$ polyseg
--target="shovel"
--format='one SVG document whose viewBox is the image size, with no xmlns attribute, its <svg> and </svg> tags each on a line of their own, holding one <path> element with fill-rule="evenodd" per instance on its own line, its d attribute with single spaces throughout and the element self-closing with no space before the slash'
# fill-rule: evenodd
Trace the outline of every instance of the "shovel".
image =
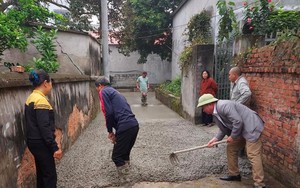
<svg viewBox="0 0 300 188">
<path fill-rule="evenodd" d="M 179 163 L 179 160 L 176 154 L 181 153 L 187 152 L 195 150 L 204 148 L 208 147 L 208 144 L 206 144 L 204 145 L 195 147 L 187 149 L 176 151 L 171 153 L 169 157 L 171 163 L 174 165 Z M 215 142 L 213 145 L 213 146 L 219 144 L 228 142 L 226 140 L 222 140 L 222 141 Z"/>
</svg>

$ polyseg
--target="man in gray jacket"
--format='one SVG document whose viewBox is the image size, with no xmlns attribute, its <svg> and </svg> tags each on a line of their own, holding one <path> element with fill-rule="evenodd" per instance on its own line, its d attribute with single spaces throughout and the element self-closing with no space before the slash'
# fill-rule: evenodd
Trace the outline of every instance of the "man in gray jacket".
<svg viewBox="0 0 300 188">
<path fill-rule="evenodd" d="M 228 136 L 227 141 L 227 153 L 228 167 L 229 175 L 224 177 L 219 178 L 222 180 L 229 181 L 241 181 L 241 177 L 239 172 L 238 163 L 238 152 L 246 143 L 247 154 L 250 161 L 252 165 L 252 171 L 254 183 L 253 188 L 265 188 L 264 179 L 264 174 L 261 155 L 262 149 L 261 135 L 264 128 L 264 122 L 255 111 L 253 111 L 244 105 L 233 101 L 227 100 L 219 100 L 215 98 L 210 94 L 203 94 L 199 99 L 197 107 L 202 107 L 204 111 L 208 114 L 212 114 L 215 122 L 219 128 L 219 131 L 214 138 L 211 139 L 208 143 L 209 146 L 212 147 L 214 142 L 222 140 L 226 135 Z"/>
<path fill-rule="evenodd" d="M 231 82 L 230 96 L 230 100 L 232 100 L 245 105 L 249 107 L 250 105 L 251 95 L 251 91 L 249 87 L 249 85 L 246 79 L 242 75 L 241 71 L 239 67 L 234 67 L 230 69 L 229 74 L 229 79 Z"/>
<path fill-rule="evenodd" d="M 230 100 L 235 101 L 242 104 L 247 105 L 245 106 L 250 107 L 251 93 L 251 89 L 250 91 L 249 85 L 247 81 L 243 75 L 242 77 L 242 73 L 240 68 L 238 67 L 234 67 L 230 69 L 229 74 L 229 80 L 231 81 L 230 96 Z M 245 156 L 245 147 L 242 147 L 240 151 L 239 152 L 239 157 L 241 157 Z"/>
</svg>

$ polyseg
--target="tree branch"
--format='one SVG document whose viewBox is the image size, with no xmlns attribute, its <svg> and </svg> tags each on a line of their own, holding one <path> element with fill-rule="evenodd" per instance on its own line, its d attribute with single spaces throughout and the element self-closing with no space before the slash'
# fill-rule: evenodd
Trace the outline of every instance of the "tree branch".
<svg viewBox="0 0 300 188">
<path fill-rule="evenodd" d="M 65 9 L 69 11 L 70 11 L 70 8 L 69 7 L 59 3 L 52 0 L 44 0 L 45 2 L 50 3 L 57 6 Z"/>
</svg>

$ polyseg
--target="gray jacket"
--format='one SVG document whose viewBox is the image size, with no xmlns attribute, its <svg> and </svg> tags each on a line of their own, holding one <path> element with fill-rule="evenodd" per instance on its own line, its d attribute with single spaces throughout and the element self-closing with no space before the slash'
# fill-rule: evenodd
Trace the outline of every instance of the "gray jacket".
<svg viewBox="0 0 300 188">
<path fill-rule="evenodd" d="M 251 91 L 249 87 L 249 85 L 246 79 L 242 76 L 241 76 L 235 81 L 236 82 L 231 84 L 230 95 L 230 100 L 232 100 L 245 105 L 249 107 L 250 105 L 251 95 Z"/>
<path fill-rule="evenodd" d="M 244 105 L 233 101 L 227 100 L 220 100 L 215 103 L 215 109 L 213 114 L 214 120 L 219 127 L 219 131 L 216 136 L 217 140 L 222 140 L 225 135 L 230 136 L 234 139 L 241 137 L 244 137 L 247 141 L 251 142 L 255 142 L 260 136 L 264 128 L 264 123 L 257 113 Z"/>
</svg>

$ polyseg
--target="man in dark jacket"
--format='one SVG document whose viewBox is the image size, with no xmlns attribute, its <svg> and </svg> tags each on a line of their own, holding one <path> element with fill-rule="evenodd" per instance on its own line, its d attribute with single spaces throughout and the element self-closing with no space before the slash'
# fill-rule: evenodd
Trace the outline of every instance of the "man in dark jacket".
<svg viewBox="0 0 300 188">
<path fill-rule="evenodd" d="M 133 146 L 136 140 L 139 129 L 139 124 L 131 110 L 131 109 L 124 96 L 122 95 L 116 90 L 110 86 L 110 82 L 105 78 L 101 78 L 96 80 L 95 84 L 98 92 L 102 111 L 105 117 L 108 134 L 108 138 L 111 140 L 114 145 L 112 155 L 112 159 L 116 166 L 120 177 L 122 181 L 128 182 L 129 169 L 130 161 L 130 153 Z"/>
</svg>

